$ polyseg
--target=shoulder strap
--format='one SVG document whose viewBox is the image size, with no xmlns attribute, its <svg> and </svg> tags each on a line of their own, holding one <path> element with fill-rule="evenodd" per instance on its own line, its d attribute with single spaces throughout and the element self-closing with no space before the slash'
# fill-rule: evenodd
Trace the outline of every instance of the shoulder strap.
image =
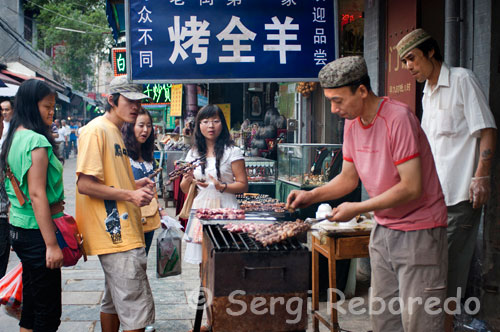
<svg viewBox="0 0 500 332">
<path fill-rule="evenodd" d="M 23 206 L 24 205 L 27 198 L 20 188 L 20 186 L 19 182 L 12 172 L 9 166 L 8 164 L 5 173 L 6 175 L 9 179 L 14 190 L 16 196 L 21 206 Z"/>
</svg>

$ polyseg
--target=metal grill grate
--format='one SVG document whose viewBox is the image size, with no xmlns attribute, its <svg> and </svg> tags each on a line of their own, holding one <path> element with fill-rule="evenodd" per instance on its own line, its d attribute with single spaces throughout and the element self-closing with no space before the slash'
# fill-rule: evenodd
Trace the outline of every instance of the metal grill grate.
<svg viewBox="0 0 500 332">
<path fill-rule="evenodd" d="M 295 238 L 287 239 L 279 243 L 264 247 L 260 242 L 256 241 L 245 233 L 232 233 L 224 229 L 222 225 L 216 224 L 218 225 L 204 225 L 204 232 L 206 232 L 211 240 L 215 251 L 237 252 L 244 251 L 259 251 L 266 252 L 283 251 L 304 250 L 308 250 L 304 245 Z"/>
</svg>

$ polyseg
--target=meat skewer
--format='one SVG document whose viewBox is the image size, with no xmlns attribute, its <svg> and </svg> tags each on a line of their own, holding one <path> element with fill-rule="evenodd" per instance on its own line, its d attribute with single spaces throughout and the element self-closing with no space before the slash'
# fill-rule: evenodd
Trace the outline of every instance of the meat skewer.
<svg viewBox="0 0 500 332">
<path fill-rule="evenodd" d="M 171 182 L 182 175 L 187 173 L 193 170 L 197 167 L 204 163 L 204 162 L 199 159 L 201 158 L 198 158 L 190 162 L 186 162 L 178 163 L 178 165 L 182 165 L 168 174 L 169 181 L 165 184 L 167 185 L 171 183 Z"/>
<path fill-rule="evenodd" d="M 302 233 L 307 231 L 311 228 L 311 224 L 298 219 L 293 222 L 289 222 L 270 224 L 228 224 L 223 227 L 231 232 L 243 232 L 248 234 L 248 236 L 259 242 L 264 246 L 268 246 L 285 240 L 289 238 L 292 238 Z"/>
</svg>

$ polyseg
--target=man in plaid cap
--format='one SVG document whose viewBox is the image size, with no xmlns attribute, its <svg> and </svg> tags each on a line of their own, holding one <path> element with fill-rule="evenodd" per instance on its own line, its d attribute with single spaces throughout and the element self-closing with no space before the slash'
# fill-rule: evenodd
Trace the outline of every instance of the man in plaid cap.
<svg viewBox="0 0 500 332">
<path fill-rule="evenodd" d="M 423 108 L 422 127 L 426 134 L 431 146 L 446 202 L 448 213 L 448 249 L 449 263 L 447 296 L 460 298 L 464 296 L 470 266 L 476 242 L 482 207 L 490 197 L 490 178 L 491 164 L 495 149 L 496 133 L 496 126 L 486 98 L 474 73 L 468 69 L 450 67 L 444 63 L 439 47 L 435 39 L 422 29 L 416 29 L 403 37 L 397 45 L 397 50 L 402 63 L 419 83 L 425 82 L 422 103 Z M 447 317 L 447 330 L 452 331 L 452 316 Z"/>
<path fill-rule="evenodd" d="M 427 332 L 443 332 L 444 316 L 442 310 L 446 287 L 447 256 L 446 243 L 446 207 L 429 145 L 416 117 L 406 105 L 386 97 L 378 97 L 372 91 L 365 61 L 362 57 L 346 57 L 334 61 L 323 67 L 318 76 L 325 96 L 331 103 L 331 112 L 345 118 L 342 172 L 327 184 L 310 191 L 292 191 L 287 200 L 288 207 L 298 208 L 343 197 L 356 188 L 360 178 L 371 199 L 361 202 L 346 202 L 333 209 L 332 221 L 347 221 L 364 212 L 374 211 L 376 224 L 371 234 L 369 249 L 372 269 L 371 292 L 371 316 L 373 330 L 377 332 L 396 331 Z"/>
<path fill-rule="evenodd" d="M 79 138 L 79 148 L 76 173 L 77 177 L 76 218 L 80 232 L 83 234 L 85 250 L 90 255 L 98 256 L 105 275 L 105 290 L 101 305 L 101 326 L 103 332 L 117 332 L 121 325 L 122 331 L 144 331 L 147 325 L 153 325 L 155 313 L 153 299 L 146 272 L 146 258 L 144 236 L 139 207 L 149 204 L 154 194 L 152 181 L 147 178 L 135 181 L 120 129 L 125 122 L 134 123 L 141 107 L 141 100 L 149 98 L 142 91 L 142 86 L 128 82 L 124 75 L 111 80 L 105 115 L 95 119 L 85 126 Z"/>
</svg>

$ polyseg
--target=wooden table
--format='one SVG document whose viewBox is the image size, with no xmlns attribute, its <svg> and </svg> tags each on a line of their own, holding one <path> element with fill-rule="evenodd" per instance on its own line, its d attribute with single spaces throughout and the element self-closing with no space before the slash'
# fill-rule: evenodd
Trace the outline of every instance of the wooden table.
<svg viewBox="0 0 500 332">
<path fill-rule="evenodd" d="M 336 288 L 336 260 L 366 257 L 370 256 L 368 249 L 370 234 L 370 230 L 347 230 L 345 231 L 339 231 L 332 233 L 320 233 L 320 237 L 312 236 L 312 283 L 313 327 L 315 332 L 319 332 L 319 322 L 323 323 L 332 332 L 340 332 L 337 312 L 334 308 L 333 304 L 337 302 L 337 297 L 335 293 L 330 294 L 330 321 L 319 312 L 319 253 L 328 259 L 329 273 L 329 288 L 332 289 Z"/>
</svg>

